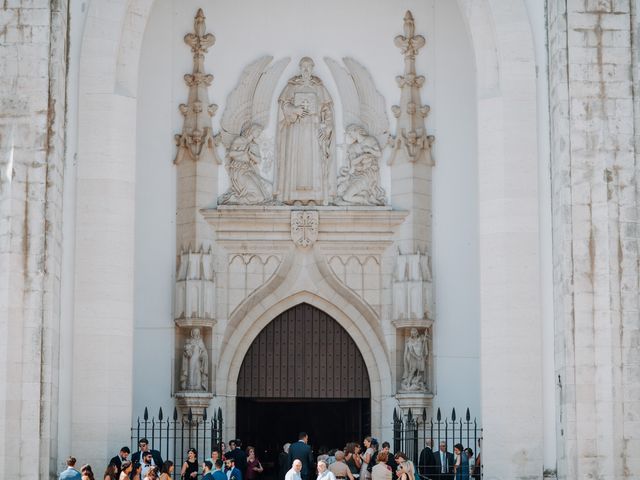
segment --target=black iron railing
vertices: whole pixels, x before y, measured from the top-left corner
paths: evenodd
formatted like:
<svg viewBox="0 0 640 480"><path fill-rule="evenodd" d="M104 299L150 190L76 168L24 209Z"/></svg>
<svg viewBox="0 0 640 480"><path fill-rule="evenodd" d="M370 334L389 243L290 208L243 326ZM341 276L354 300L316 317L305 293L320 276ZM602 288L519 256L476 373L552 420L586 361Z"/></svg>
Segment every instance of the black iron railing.
<svg viewBox="0 0 640 480"><path fill-rule="evenodd" d="M209 419L206 408L202 416L195 416L190 409L186 416L180 417L176 408L174 408L172 418L165 420L162 408L159 409L157 417L150 417L146 406L142 418L138 417L131 429L131 440L132 452L136 452L139 439L144 438L148 439L150 448L159 451L164 460L171 460L175 466L173 478L179 478L181 466L186 459L188 448L195 448L198 452L198 463L210 458L211 451L221 449L223 424L222 412L220 408Z"/></svg>
<svg viewBox="0 0 640 480"><path fill-rule="evenodd" d="M458 417L454 408L451 413L450 417L444 417L438 407L435 418L427 416L426 408L422 410L422 415L416 415L409 409L406 415L394 410L393 423L393 452L404 452L416 467L416 477L441 480L453 478L453 465L445 465L445 475L435 456L440 457L439 446L443 441L446 446L446 452L453 453L455 444L461 444L465 449L470 449L472 453L464 450L463 454L467 454L470 474L472 479L482 479L482 468L480 451L482 436L482 429L476 417L472 420L470 412L467 407L464 418ZM424 447L430 447L433 453L429 455L429 450Z"/></svg>

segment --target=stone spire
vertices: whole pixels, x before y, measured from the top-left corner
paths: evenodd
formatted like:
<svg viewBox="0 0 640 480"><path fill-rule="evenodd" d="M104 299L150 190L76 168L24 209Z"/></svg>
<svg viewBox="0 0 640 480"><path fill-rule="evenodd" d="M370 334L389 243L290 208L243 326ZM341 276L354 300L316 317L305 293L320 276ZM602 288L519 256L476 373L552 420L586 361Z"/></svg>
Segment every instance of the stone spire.
<svg viewBox="0 0 640 480"><path fill-rule="evenodd" d="M187 158L194 160L215 160L220 163L216 152L211 120L218 108L216 104L209 104L208 87L212 85L213 75L204 72L204 59L209 47L215 43L215 35L206 32L205 16L202 9L199 9L194 20L194 33L187 34L184 38L185 43L190 46L193 54L193 72L184 76L185 82L189 88L188 103L179 105L180 111L184 117L184 121L182 133L175 136L178 149L174 162L177 165Z"/></svg>
<svg viewBox="0 0 640 480"><path fill-rule="evenodd" d="M425 38L420 35L415 35L415 24L411 12L407 11L404 18L404 35L395 36L394 42L404 56L404 75L397 76L396 80L401 90L400 105L393 105L392 111L397 120L396 133L393 143L393 151L389 161L391 165L397 161L407 161L414 162L423 161L432 166L431 147L434 137L426 134L425 121L430 109L428 105L421 105L420 90L425 81L425 77L416 75L415 64L415 58L419 51L425 44Z"/></svg>
<svg viewBox="0 0 640 480"><path fill-rule="evenodd" d="M431 241L431 185L432 169L431 144L435 138L426 134L425 119L431 109L426 105L421 105L420 90L425 82L425 78L416 74L415 59L419 51L425 44L425 37L415 34L415 23L411 12L407 11L404 18L404 35L395 36L394 42L404 57L404 74L395 77L401 92L399 105L393 105L392 110L396 120L396 131L392 141L392 151L389 159L391 179L391 202L394 208L409 211L410 215L400 228L397 235L396 243L401 254L426 254L430 259Z"/></svg>
<svg viewBox="0 0 640 480"><path fill-rule="evenodd" d="M182 133L175 135L177 151L174 163L177 169L177 207L176 230L177 265L174 298L177 354L175 370L178 374L174 381L176 403L186 418L190 411L194 422L199 422L213 395L212 388L213 382L209 375L211 359L212 331L215 324L215 295L214 256L212 252L212 232L199 211L216 200L217 194L219 158L216 151L216 142L211 119L216 113L217 105L209 103L208 88L212 83L213 75L205 73L204 62L206 52L215 42L214 34L207 33L203 10L199 9L194 20L194 31L185 35L184 40L193 54L193 72L183 76L189 90L187 104L181 104L179 108L184 118ZM194 361L200 361L200 369L191 368Z"/></svg>

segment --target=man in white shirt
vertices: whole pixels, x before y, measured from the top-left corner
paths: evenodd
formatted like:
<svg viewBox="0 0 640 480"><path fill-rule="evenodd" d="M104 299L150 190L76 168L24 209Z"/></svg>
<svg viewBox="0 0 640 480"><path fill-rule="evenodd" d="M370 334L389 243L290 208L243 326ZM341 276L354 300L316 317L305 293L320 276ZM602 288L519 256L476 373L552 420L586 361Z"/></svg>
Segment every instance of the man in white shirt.
<svg viewBox="0 0 640 480"><path fill-rule="evenodd" d="M298 459L297 459L293 461L292 468L287 472L285 476L285 480L301 480L301 478L302 462Z"/></svg>

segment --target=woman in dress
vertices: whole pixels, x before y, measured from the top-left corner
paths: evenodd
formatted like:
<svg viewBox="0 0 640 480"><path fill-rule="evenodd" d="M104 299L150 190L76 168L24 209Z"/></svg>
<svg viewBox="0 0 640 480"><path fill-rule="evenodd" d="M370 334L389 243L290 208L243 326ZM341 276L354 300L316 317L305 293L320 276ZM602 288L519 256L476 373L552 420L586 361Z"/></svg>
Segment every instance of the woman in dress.
<svg viewBox="0 0 640 480"><path fill-rule="evenodd" d="M318 474L316 480L336 480L335 476L328 468L327 463L323 460L319 460L317 463L317 472Z"/></svg>
<svg viewBox="0 0 640 480"><path fill-rule="evenodd" d="M160 480L171 480L174 469L174 464L172 461L168 460L163 463L163 464L160 476Z"/></svg>
<svg viewBox="0 0 640 480"><path fill-rule="evenodd" d="M109 464L106 469L104 475L104 480L119 480L118 477L118 469L116 465L114 464Z"/></svg>
<svg viewBox="0 0 640 480"><path fill-rule="evenodd" d="M82 480L95 480L94 474L90 465L86 464L87 465L82 466L81 470L82 476Z"/></svg>
<svg viewBox="0 0 640 480"><path fill-rule="evenodd" d="M258 477L264 470L260 462L256 456L255 451L255 447L249 446L247 449L247 467L244 478L247 480L256 480Z"/></svg>
<svg viewBox="0 0 640 480"><path fill-rule="evenodd" d="M187 460L183 463L181 471L181 480L196 480L198 475L198 471L197 452L194 448L190 448L187 453Z"/></svg>
<svg viewBox="0 0 640 480"><path fill-rule="evenodd" d="M356 443L348 443L345 448L345 462L349 468L351 472L353 477L357 479L360 475L360 470L362 462L360 455L360 445Z"/></svg>
<svg viewBox="0 0 640 480"><path fill-rule="evenodd" d="M121 465L121 470L119 478L119 480L128 480L130 479L130 475L133 469L133 464L129 461L123 461Z"/></svg>
<svg viewBox="0 0 640 480"><path fill-rule="evenodd" d="M368 468L369 463L375 460L373 456L375 452L372 442L372 437L369 436L364 439L363 444L365 449L364 453L360 455L362 460L360 471L360 478L364 480L371 480L371 473Z"/></svg>
<svg viewBox="0 0 640 480"><path fill-rule="evenodd" d="M458 443L459 444L454 445L454 476L455 480L469 480L469 458L465 452L463 445Z"/></svg>

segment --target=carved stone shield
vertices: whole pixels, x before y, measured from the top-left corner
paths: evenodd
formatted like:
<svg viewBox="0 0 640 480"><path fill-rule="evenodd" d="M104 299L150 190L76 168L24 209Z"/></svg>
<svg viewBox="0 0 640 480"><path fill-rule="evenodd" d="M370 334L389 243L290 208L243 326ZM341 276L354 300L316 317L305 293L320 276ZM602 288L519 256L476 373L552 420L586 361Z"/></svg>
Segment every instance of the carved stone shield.
<svg viewBox="0 0 640 480"><path fill-rule="evenodd" d="M309 247L316 241L318 234L319 216L317 211L291 211L291 235L293 242L298 246L303 247Z"/></svg>

